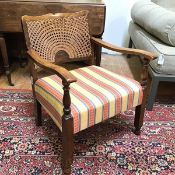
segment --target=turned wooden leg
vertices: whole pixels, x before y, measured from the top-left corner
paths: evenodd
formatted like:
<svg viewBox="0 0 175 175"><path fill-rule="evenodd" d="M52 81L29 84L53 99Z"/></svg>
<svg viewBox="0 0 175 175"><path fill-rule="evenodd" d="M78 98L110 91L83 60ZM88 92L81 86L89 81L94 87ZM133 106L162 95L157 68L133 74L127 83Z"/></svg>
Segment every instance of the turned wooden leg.
<svg viewBox="0 0 175 175"><path fill-rule="evenodd" d="M143 122L145 109L144 104L140 105L135 108L135 115L134 124L135 128L134 132L136 135L140 135L141 131L141 127L143 126Z"/></svg>
<svg viewBox="0 0 175 175"><path fill-rule="evenodd" d="M11 74L9 66L6 67L7 66L4 66L5 68L5 73L7 77L9 85L11 86L15 86L14 85L12 82L11 78Z"/></svg>
<svg viewBox="0 0 175 175"><path fill-rule="evenodd" d="M141 128L143 124L144 115L145 111L145 107L147 98L147 93L148 95L150 85L150 81L148 77L148 72L149 60L148 60L144 58L143 61L143 66L141 76L141 83L143 94L142 104L137 106L135 109L135 115L134 124L135 128L134 132L136 135L140 135L141 131Z"/></svg>
<svg viewBox="0 0 175 175"><path fill-rule="evenodd" d="M35 112L36 120L36 124L37 126L41 126L42 124L42 115L41 104L37 101L39 100L35 100L35 110L36 114Z"/></svg>
<svg viewBox="0 0 175 175"><path fill-rule="evenodd" d="M136 135L140 135L141 131L141 127L143 126L143 123L145 111L146 102L147 98L147 95L149 88L148 88L150 83L149 81L147 82L148 86L143 90L143 98L142 103L143 104L136 106L135 111L135 115L134 124L135 128L134 132Z"/></svg>
<svg viewBox="0 0 175 175"><path fill-rule="evenodd" d="M62 160L61 165L64 175L70 175L71 173L71 166L73 162L73 150L74 146L73 135L73 119L71 118L67 119L63 119L62 128L62 145L63 149L62 154Z"/></svg>
<svg viewBox="0 0 175 175"><path fill-rule="evenodd" d="M73 162L73 150L74 146L73 137L73 119L71 115L71 110L70 106L71 102L69 91L69 83L65 82L63 82L63 91L64 89L63 101L64 109L63 107L64 114L62 117L62 150L63 148L62 155L62 159L61 166L64 175L70 175L71 173L71 166Z"/></svg>
<svg viewBox="0 0 175 175"><path fill-rule="evenodd" d="M14 84L12 82L11 78L11 74L9 66L8 58L6 46L5 40L3 36L0 36L0 48L3 60L5 71L8 81L10 86L14 86Z"/></svg>

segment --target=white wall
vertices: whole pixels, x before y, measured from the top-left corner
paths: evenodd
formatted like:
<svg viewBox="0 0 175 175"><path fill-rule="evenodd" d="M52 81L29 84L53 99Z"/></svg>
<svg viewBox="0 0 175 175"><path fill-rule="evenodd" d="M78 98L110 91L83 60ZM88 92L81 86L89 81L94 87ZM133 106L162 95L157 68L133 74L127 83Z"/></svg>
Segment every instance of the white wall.
<svg viewBox="0 0 175 175"><path fill-rule="evenodd" d="M106 5L106 16L105 31L103 35L103 38L104 40L116 45L121 46L128 47L129 38L128 31L128 26L129 22L131 19L130 14L132 5L138 0L104 0L104 1ZM116 52L109 51L105 49L103 49L103 52L106 52L110 54L114 54Z"/></svg>

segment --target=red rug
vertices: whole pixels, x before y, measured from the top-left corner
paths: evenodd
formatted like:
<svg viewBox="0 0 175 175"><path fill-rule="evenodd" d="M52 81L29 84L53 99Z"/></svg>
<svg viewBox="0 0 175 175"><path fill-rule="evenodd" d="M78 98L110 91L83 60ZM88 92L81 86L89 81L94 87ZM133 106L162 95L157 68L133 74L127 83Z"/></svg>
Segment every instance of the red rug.
<svg viewBox="0 0 175 175"><path fill-rule="evenodd" d="M81 132L75 135L75 145L74 160L72 168L72 175L128 175L132 174L141 175L175 175L175 105L171 104L168 105L156 103L153 110L153 111L145 113L145 122L143 127L141 136L135 136L131 131L133 127L133 118L134 112L130 111L87 130ZM8 91L0 90L0 174L5 175L59 175L63 173L60 168L61 148L61 135L59 130L44 111L44 121L42 127L36 127L33 115L33 100L31 92L23 91Z"/></svg>

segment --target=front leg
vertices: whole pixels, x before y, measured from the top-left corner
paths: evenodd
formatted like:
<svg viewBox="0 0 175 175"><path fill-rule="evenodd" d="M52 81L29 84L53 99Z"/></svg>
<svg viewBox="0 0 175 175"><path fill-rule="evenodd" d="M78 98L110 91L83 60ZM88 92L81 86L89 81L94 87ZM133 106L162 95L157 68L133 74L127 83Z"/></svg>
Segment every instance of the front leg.
<svg viewBox="0 0 175 175"><path fill-rule="evenodd" d="M71 103L69 91L69 84L64 82L63 81L64 88L63 86L64 93L63 100L64 110L63 108L64 114L62 118L62 145L63 149L62 156L62 161L61 165L64 175L70 175L71 173L71 166L73 162L73 150L74 146L73 137L73 119L71 115L71 111L70 106Z"/></svg>
<svg viewBox="0 0 175 175"><path fill-rule="evenodd" d="M71 173L71 166L73 162L73 150L74 146L73 135L73 119L72 117L67 115L66 117L64 114L62 121L63 122L62 125L62 145L63 149L62 156L62 160L61 165L64 175L70 175Z"/></svg>
<svg viewBox="0 0 175 175"><path fill-rule="evenodd" d="M143 97L142 104L137 106L136 105L135 114L134 124L135 128L134 132L136 135L140 135L141 131L141 126L142 128L144 117L145 111L146 99L147 101L148 86L149 82L148 81L148 69L149 61L148 59L144 59L143 62L143 67L141 75L141 84L143 92Z"/></svg>

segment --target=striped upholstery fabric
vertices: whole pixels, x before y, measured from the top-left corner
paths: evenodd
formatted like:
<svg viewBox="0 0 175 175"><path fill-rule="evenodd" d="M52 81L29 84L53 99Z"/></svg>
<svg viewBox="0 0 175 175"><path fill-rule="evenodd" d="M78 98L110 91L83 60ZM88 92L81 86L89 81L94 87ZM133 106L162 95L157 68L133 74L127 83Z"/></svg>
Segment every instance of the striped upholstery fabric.
<svg viewBox="0 0 175 175"><path fill-rule="evenodd" d="M119 113L127 110L138 105L142 103L142 89L140 85L137 81L118 75L107 70L103 68L95 66L88 66L90 67L80 68L70 72L76 77L78 81L70 85L71 105L71 113L73 117L74 127L74 133L76 133L109 118L114 116ZM54 75L37 80L36 82L35 87L36 96L37 98L45 109L50 115L60 129L62 130L62 124L63 106L62 102L63 94L63 88L61 80L58 76Z"/></svg>

